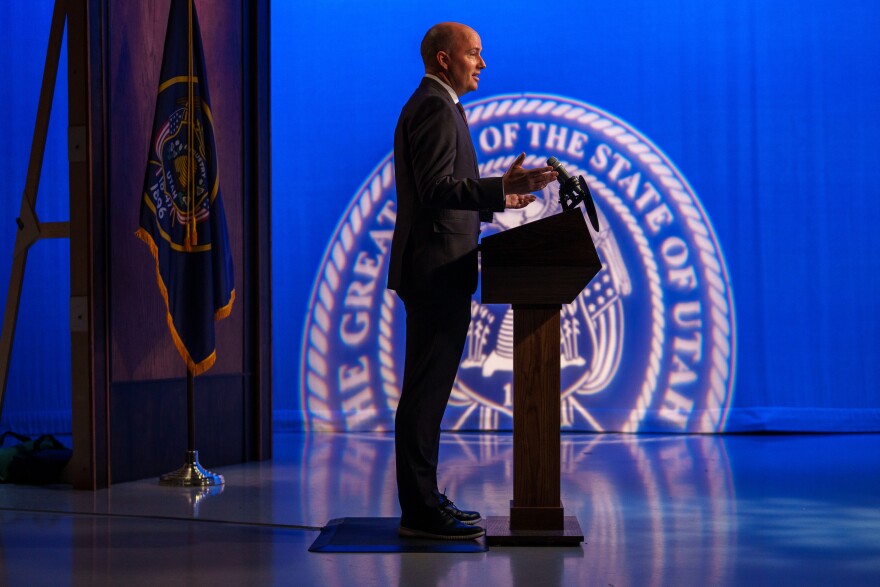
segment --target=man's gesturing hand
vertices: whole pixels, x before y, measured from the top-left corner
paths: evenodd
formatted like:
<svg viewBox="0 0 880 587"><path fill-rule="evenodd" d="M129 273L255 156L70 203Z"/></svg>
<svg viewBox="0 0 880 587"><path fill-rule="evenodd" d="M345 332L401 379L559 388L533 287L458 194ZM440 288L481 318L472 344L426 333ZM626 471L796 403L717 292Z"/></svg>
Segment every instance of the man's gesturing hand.
<svg viewBox="0 0 880 587"><path fill-rule="evenodd" d="M507 194L505 197L505 208L510 209L518 209L523 208L532 202L537 198L531 194L522 195L518 194Z"/></svg>
<svg viewBox="0 0 880 587"><path fill-rule="evenodd" d="M521 166L525 158L525 153L521 153L511 165L502 177L504 192L506 196L506 205L510 208L521 208L534 200L534 196L525 196L532 192L540 190L557 178L557 174L552 167L548 166L527 170ZM532 197L529 201L522 202L529 197ZM510 196L519 196L514 198Z"/></svg>

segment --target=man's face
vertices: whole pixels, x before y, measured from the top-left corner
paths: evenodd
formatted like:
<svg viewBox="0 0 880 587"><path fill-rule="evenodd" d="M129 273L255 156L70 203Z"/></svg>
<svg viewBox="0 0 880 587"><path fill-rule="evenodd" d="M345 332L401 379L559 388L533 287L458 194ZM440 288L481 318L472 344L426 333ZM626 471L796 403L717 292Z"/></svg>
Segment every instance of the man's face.
<svg viewBox="0 0 880 587"><path fill-rule="evenodd" d="M478 86L480 71L487 66L481 56L482 45L479 35L471 28L463 26L456 30L453 44L446 56L446 77L458 96L462 96L468 92L476 90Z"/></svg>

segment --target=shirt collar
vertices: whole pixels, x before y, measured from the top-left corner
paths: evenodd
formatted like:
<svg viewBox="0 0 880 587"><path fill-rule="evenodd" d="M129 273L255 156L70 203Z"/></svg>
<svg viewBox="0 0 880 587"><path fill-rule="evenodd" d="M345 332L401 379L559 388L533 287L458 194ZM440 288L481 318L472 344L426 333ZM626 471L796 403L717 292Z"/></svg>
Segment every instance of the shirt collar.
<svg viewBox="0 0 880 587"><path fill-rule="evenodd" d="M446 83L438 77L430 73L426 73L425 77L429 78L441 84L442 87L447 90L454 103L459 103L459 98L455 91Z"/></svg>

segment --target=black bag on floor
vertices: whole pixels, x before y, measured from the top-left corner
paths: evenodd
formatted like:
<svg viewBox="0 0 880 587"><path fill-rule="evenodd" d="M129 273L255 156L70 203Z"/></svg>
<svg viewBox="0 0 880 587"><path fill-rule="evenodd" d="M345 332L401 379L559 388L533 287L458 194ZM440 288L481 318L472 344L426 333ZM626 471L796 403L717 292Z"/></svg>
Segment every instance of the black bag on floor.
<svg viewBox="0 0 880 587"><path fill-rule="evenodd" d="M8 436L19 440L19 444L6 448L0 448L0 476L0 483L37 484L57 483L61 481L61 473L71 458L73 452L51 435L43 435L32 441L29 437L10 432L4 432L0 437L0 447L2 446Z"/></svg>

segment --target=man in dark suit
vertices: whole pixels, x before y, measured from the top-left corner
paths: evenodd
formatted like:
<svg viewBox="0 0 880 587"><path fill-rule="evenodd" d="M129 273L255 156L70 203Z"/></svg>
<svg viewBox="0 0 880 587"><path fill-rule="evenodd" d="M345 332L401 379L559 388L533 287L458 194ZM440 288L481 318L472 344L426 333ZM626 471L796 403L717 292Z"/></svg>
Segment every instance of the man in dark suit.
<svg viewBox="0 0 880 587"><path fill-rule="evenodd" d="M406 351L402 390L395 421L397 480L401 510L400 535L445 539L474 539L485 534L476 524L482 518L477 512L459 510L437 487L437 472L440 426L461 358L470 321L471 299L478 280L477 245L481 221L491 221L493 212L524 207L536 199L530 192L540 190L557 177L550 166L528 170L521 167L525 154L521 154L501 178L480 178L474 149L459 97L477 88L481 71L486 67L481 55L481 39L473 29L459 23L440 23L429 30L420 44L426 75L401 112L395 132L394 149L398 210L391 250L388 287L396 291L406 307Z"/></svg>

